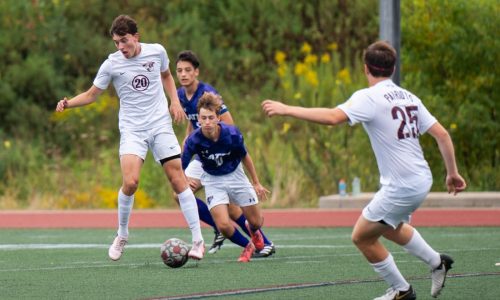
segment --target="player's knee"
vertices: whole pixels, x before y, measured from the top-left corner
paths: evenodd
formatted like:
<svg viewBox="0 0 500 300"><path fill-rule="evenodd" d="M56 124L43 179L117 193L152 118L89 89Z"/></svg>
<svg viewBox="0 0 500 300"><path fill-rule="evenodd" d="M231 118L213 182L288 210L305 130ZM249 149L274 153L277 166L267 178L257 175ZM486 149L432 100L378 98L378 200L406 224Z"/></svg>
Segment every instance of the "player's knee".
<svg viewBox="0 0 500 300"><path fill-rule="evenodd" d="M189 187L186 180L185 181L185 177L180 176L178 177L170 177L169 180L174 191L178 194L183 192Z"/></svg>
<svg viewBox="0 0 500 300"><path fill-rule="evenodd" d="M351 235L351 240L355 246L360 247L361 246L363 242L360 236L354 232Z"/></svg>
<svg viewBox="0 0 500 300"><path fill-rule="evenodd" d="M250 225L253 229L259 229L261 228L263 224L263 220L262 216L256 216L252 218L247 218L247 220Z"/></svg>
<svg viewBox="0 0 500 300"><path fill-rule="evenodd" d="M137 178L126 178L128 179L124 179L122 189L125 194L130 195L135 193L138 187L139 183L139 179Z"/></svg>
<svg viewBox="0 0 500 300"><path fill-rule="evenodd" d="M231 223L227 222L223 222L221 223L217 223L217 228L226 238L230 238L233 234L234 232L234 228Z"/></svg>

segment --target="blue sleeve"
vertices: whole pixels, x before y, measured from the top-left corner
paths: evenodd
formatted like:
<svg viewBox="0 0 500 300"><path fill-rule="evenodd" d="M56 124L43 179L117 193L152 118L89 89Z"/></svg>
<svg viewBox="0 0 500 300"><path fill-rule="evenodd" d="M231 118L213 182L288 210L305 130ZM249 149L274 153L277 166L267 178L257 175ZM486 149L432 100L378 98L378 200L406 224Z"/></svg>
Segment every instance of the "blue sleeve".
<svg viewBox="0 0 500 300"><path fill-rule="evenodd" d="M190 138L188 138L184 146L181 157L182 165L183 170L185 170L188 166L194 153L194 146Z"/></svg>
<svg viewBox="0 0 500 300"><path fill-rule="evenodd" d="M237 129L237 134L234 134L233 137L233 142L235 146L235 150L242 155L239 157L244 158L247 154L247 150L245 146L244 139L242 133L238 130Z"/></svg>

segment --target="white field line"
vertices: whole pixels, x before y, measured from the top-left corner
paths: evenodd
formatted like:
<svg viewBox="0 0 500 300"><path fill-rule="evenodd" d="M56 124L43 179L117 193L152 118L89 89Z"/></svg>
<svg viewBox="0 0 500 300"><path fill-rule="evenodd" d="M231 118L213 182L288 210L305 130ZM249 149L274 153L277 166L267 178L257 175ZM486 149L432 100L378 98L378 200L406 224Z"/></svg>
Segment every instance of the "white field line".
<svg viewBox="0 0 500 300"><path fill-rule="evenodd" d="M0 251L19 250L33 250L76 249L99 249L108 248L110 244L0 244ZM354 247L351 244L347 245L279 245L275 247L282 248L313 248L328 249L347 248ZM125 247L128 249L145 249L160 248L161 244L153 244L148 243L144 244L129 244ZM240 247L232 244L228 244L223 246L225 248L233 248Z"/></svg>
<svg viewBox="0 0 500 300"><path fill-rule="evenodd" d="M81 262L83 261L64 263L56 266L33 268L20 268L0 269L0 274L4 273L15 272L49 271L65 270L70 269L79 270L77 269L106 268L137 268L152 265L164 265L159 258L158 260L153 262L148 260L144 262L136 262L126 263L122 262L118 263L114 263L107 260ZM356 251L351 253L336 254L314 255L315 260L311 260L312 256L308 255L296 256L292 255L286 256L275 256L264 259L255 259L251 261L254 263L264 263L269 260L278 261L282 261L285 263L299 263L298 259L302 263L307 262L314 263L324 263L328 257L347 257L360 256L359 252ZM457 252L480 252L489 250L494 251L500 250L500 248L477 248L475 249L450 249L448 253ZM213 259L209 260L203 261L204 264L215 264L236 263L235 259ZM279 248L304 248L303 245L288 245L286 246L279 246ZM404 254L407 252L401 251L393 251L392 254ZM99 248L107 248L107 245L99 245ZM399 263L406 262L405 260L395 260ZM144 244L148 246L152 244Z"/></svg>

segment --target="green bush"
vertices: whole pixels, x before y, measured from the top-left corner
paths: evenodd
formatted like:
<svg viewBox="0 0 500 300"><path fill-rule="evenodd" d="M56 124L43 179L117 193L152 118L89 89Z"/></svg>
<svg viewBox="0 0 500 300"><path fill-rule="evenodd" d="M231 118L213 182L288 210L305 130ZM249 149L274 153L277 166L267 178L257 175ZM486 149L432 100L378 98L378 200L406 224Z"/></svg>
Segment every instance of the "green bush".
<svg viewBox="0 0 500 300"><path fill-rule="evenodd" d="M201 79L214 85L222 94L245 137L262 182L273 190L272 200L263 204L272 207L315 206L318 196L335 192L339 178L361 177L363 191L374 191L378 186L378 170L365 133L360 126L332 128L284 119L268 119L261 113L260 104L264 98L283 99L293 104L333 107L347 99L353 91L366 85L361 72L360 51L378 38L378 1L368 0L258 1L228 0L152 1L132 0L125 2L92 0L76 1L0 1L0 54L4 60L0 67L0 143L0 207L113 207L115 193L121 182L118 158L117 101L112 89L91 106L72 110L62 114L52 113L57 101L65 96L70 97L89 88L100 64L115 49L108 32L111 21L119 14L131 14L139 23L142 42L160 42L167 48L173 72L176 54L183 49L193 49L201 59ZM402 44L401 51L403 86L416 93L450 132L455 142L459 167L469 182L471 190L499 190L498 101L495 93L498 80L499 41L497 37L499 7L496 0L465 1L409 0L401 2ZM140 207L175 206L163 171L148 157L141 178ZM444 166L434 140L426 134L421 141L435 177L434 190L443 190ZM174 126L181 139L184 126Z"/></svg>
<svg viewBox="0 0 500 300"><path fill-rule="evenodd" d="M498 120L500 105L496 91L500 85L497 66L500 58L500 42L497 31L500 26L499 18L500 8L497 1L484 0L478 1L457 0L453 1L434 1L415 0L402 2L402 48L403 84L418 95L432 112L449 131L454 141L459 168L468 181L470 190L500 190L500 173L497 168L500 162L499 139L500 122ZM437 189L442 190L445 173L444 165L441 161L440 154L432 139L424 139L424 148L428 150L426 155L434 172Z"/></svg>

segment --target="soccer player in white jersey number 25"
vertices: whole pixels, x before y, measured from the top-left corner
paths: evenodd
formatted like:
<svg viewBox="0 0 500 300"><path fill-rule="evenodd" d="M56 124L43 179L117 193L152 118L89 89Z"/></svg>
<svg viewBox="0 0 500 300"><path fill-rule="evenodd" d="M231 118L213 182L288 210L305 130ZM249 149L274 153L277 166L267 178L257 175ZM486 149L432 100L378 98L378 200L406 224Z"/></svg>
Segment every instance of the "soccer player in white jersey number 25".
<svg viewBox="0 0 500 300"><path fill-rule="evenodd" d="M375 299L416 299L416 293L399 271L392 256L379 240L381 236L396 243L428 265L431 270L431 296L437 297L443 288L447 272L451 267L453 261L450 256L438 253L428 245L415 228L408 224L411 215L423 202L432 186L432 175L419 143L419 136L426 132L430 133L436 140L447 170L446 183L448 191L455 194L466 189L466 183L457 170L452 140L445 128L430 114L418 97L393 83L390 77L394 70L397 54L394 48L386 42L379 41L370 45L364 52L364 71L370 87L355 92L348 101L334 108L308 108L286 105L280 102L269 100L262 101L262 109L269 116L281 115L327 125L335 125L347 122L351 125L361 123L368 135L376 158L380 174L380 189L362 212L353 229L352 240L375 270L390 286L384 295Z"/></svg>
<svg viewBox="0 0 500 300"><path fill-rule="evenodd" d="M117 234L107 253L112 260L118 260L121 256L128 239L128 223L134 200L134 194L138 187L140 171L150 148L156 161L161 164L173 189L178 195L181 209L192 233L192 247L188 254L190 258L199 260L203 258L205 248L200 226L200 222L195 198L183 173L180 156L181 149L172 127L172 118L169 113L169 107L164 89L170 98L170 112L177 123L187 118L178 99L174 80L169 70L169 60L165 48L159 44L140 43L137 22L128 16L120 15L112 23L110 33L118 51L111 53L101 66L90 89L70 99L65 98L57 103L56 111L61 112L65 109L82 106L92 103L112 82L120 100L119 122L120 138L119 154L123 181L118 194L118 216L119 226Z"/></svg>

